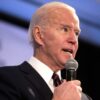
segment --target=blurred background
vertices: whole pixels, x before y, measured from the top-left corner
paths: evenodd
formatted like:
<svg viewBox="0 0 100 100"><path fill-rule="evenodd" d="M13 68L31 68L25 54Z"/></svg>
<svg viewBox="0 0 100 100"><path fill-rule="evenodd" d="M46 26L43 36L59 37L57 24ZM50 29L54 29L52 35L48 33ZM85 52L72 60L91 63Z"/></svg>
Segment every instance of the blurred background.
<svg viewBox="0 0 100 100"><path fill-rule="evenodd" d="M99 98L100 88L100 79L99 75L100 59L100 0L0 0L0 66L13 65L19 64L23 62L25 60L29 59L32 54L32 48L30 44L29 45L28 34L28 29L30 20L32 15L36 10L39 7L45 3L52 1L59 1L67 3L74 7L76 10L81 22L81 34L79 40L79 49L77 53L76 59L79 63L79 67L77 71L77 78L81 80L83 89L84 92L90 95L93 99L94 100L100 100Z"/></svg>

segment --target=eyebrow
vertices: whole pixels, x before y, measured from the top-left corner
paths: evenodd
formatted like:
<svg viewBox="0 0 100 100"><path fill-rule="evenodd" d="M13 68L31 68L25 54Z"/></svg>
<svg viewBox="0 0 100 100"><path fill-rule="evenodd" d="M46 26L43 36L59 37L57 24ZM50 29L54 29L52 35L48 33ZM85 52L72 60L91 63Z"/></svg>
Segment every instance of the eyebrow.
<svg viewBox="0 0 100 100"><path fill-rule="evenodd" d="M66 24L65 26L65 24L61 24L61 26L65 27L72 28L71 26ZM81 30L79 27L79 29L75 29L75 31L79 32L80 34Z"/></svg>

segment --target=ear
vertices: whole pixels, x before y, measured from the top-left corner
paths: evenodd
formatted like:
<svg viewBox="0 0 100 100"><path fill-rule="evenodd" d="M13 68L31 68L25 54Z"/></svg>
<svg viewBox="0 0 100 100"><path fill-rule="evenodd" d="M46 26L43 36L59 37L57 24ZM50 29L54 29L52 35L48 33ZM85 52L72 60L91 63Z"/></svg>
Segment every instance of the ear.
<svg viewBox="0 0 100 100"><path fill-rule="evenodd" d="M41 32L41 27L39 26L35 26L33 30L33 36L36 43L40 45L43 45L43 34Z"/></svg>

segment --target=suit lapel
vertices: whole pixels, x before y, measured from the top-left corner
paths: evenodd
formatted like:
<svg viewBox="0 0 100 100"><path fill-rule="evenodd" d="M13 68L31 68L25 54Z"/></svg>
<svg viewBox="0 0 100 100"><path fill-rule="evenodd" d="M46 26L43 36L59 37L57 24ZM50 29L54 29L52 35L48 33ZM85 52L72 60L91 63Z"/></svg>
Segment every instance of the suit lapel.
<svg viewBox="0 0 100 100"><path fill-rule="evenodd" d="M40 95L41 93L42 99L44 96L45 100L51 100L52 96L53 95L51 91L44 80L42 78L32 67L33 66L31 66L26 62L25 62L21 65L20 69L21 67L21 70L25 75L28 81L30 81L30 82L32 85L32 86L36 86L35 87L38 91ZM33 85L33 84L34 84L35 85Z"/></svg>

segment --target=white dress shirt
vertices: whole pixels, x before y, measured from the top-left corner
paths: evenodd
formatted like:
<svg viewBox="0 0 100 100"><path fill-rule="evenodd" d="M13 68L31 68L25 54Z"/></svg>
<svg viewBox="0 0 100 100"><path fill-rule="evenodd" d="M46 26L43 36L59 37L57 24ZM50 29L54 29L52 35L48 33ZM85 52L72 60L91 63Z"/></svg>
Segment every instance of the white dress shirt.
<svg viewBox="0 0 100 100"><path fill-rule="evenodd" d="M27 62L36 70L45 81L51 90L53 93L54 91L53 80L52 79L53 71L46 65L36 58L35 57L31 57ZM61 78L60 72L59 70L57 73Z"/></svg>

